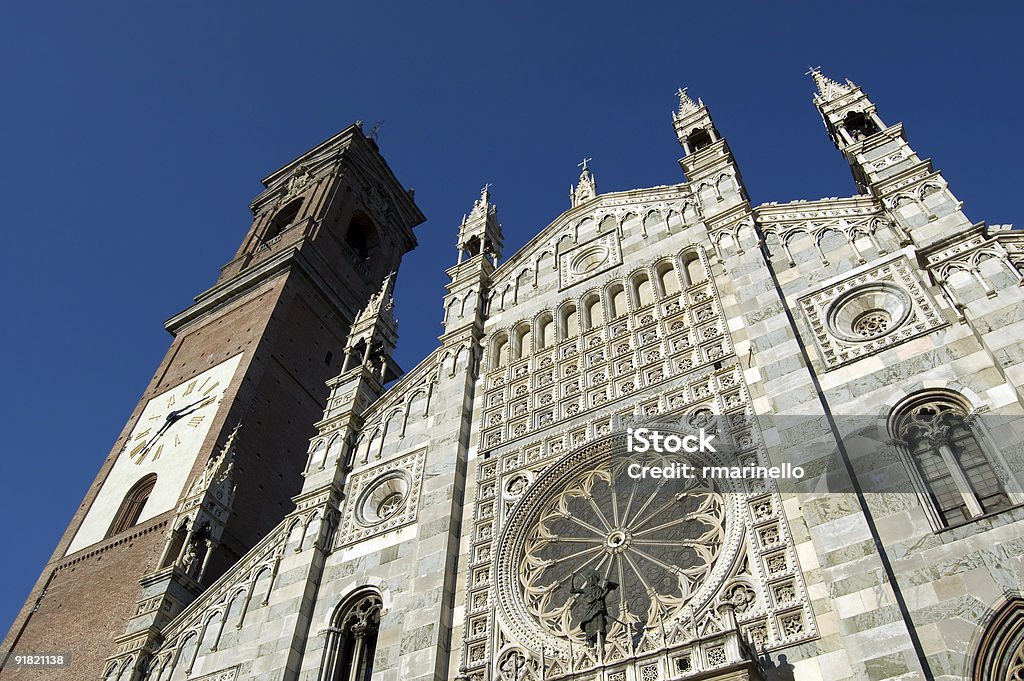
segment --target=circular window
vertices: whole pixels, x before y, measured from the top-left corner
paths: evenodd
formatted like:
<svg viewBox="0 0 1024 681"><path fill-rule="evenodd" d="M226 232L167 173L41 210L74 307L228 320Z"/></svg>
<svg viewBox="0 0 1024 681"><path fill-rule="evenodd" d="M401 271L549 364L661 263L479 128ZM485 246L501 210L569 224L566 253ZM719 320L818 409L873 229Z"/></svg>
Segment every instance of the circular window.
<svg viewBox="0 0 1024 681"><path fill-rule="evenodd" d="M732 490L707 480L635 478L628 473L633 465L663 467L681 460L676 456L627 454L624 439L615 436L573 453L542 476L522 497L498 546L499 605L526 640L559 648L586 641L588 633L583 626L589 602L584 590L601 587L610 622L606 640L629 640L638 630L670 629L693 608L702 608L727 570L739 540L732 528Z"/></svg>
<svg viewBox="0 0 1024 681"><path fill-rule="evenodd" d="M863 342L878 338L894 330L905 322L912 312L911 302L906 292L900 288L890 284L873 283L850 290L835 300L826 312L826 321L829 332L840 339L852 342Z"/></svg>
<svg viewBox="0 0 1024 681"><path fill-rule="evenodd" d="M409 495L410 483L407 475L401 471L393 471L385 474L369 485L362 493L357 504L357 516L360 522L365 525L376 525L397 516L405 508Z"/></svg>
<svg viewBox="0 0 1024 681"><path fill-rule="evenodd" d="M884 334L892 324L892 319L890 314L884 310L869 310L855 317L852 325L853 331L862 337L870 339Z"/></svg>
<svg viewBox="0 0 1024 681"><path fill-rule="evenodd" d="M584 249L572 259L570 265L571 271L575 274L584 274L592 271L598 268L608 260L610 253L609 249L603 245L597 244Z"/></svg>

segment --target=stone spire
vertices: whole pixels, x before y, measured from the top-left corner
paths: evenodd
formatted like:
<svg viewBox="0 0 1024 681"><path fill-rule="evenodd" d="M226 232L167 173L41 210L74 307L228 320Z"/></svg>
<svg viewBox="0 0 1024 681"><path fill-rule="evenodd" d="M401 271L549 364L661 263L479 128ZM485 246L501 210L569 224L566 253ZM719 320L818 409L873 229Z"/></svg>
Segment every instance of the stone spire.
<svg viewBox="0 0 1024 681"><path fill-rule="evenodd" d="M584 158L582 162L577 165L582 168L580 176L579 182L575 187L570 184L570 198L571 206L575 207L597 196L596 181L587 164L593 158Z"/></svg>
<svg viewBox="0 0 1024 681"><path fill-rule="evenodd" d="M673 120L678 121L696 112L705 105L699 98L696 103L687 93L687 88L683 87L676 92L679 98L679 106L678 111L673 113Z"/></svg>
<svg viewBox="0 0 1024 681"><path fill-rule="evenodd" d="M394 302L394 288L395 274L392 270L384 279L378 292L372 295L367 304L357 316L353 324L353 328L374 320L385 323L397 332L397 319L393 316Z"/></svg>
<svg viewBox="0 0 1024 681"><path fill-rule="evenodd" d="M810 75L814 81L818 91L815 95L815 102L825 102L830 101L842 95L850 93L855 86L851 81L847 80L845 84L836 81L823 74L819 67L810 67L808 71L805 75Z"/></svg>

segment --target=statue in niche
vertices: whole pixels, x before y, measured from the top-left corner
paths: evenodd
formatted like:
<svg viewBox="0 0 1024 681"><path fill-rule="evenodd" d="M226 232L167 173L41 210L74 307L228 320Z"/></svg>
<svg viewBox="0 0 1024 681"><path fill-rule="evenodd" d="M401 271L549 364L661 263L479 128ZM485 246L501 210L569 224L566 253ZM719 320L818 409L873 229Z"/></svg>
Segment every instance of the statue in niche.
<svg viewBox="0 0 1024 681"><path fill-rule="evenodd" d="M204 523L195 533L184 549L180 561L180 565L184 573L196 580L200 580L204 561L212 543L210 537L211 533L209 523Z"/></svg>
<svg viewBox="0 0 1024 681"><path fill-rule="evenodd" d="M607 598L610 593L618 588L618 584L608 580L603 580L597 571L591 570L586 576L582 588L577 589L575 585L576 580L574 575L570 594L578 596L582 604L582 614L577 625L585 632L588 645L596 646L599 642L603 643L606 637L609 622L618 621L608 615Z"/></svg>

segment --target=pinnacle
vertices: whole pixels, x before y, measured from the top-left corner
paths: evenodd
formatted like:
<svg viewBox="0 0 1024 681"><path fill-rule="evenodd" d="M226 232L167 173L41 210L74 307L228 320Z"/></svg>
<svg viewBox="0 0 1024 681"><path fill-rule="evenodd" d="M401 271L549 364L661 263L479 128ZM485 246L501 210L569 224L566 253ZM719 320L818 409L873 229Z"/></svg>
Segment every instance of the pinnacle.
<svg viewBox="0 0 1024 681"><path fill-rule="evenodd" d="M490 197L490 191L491 183L487 183L483 187L479 198L474 203L468 218L470 219L487 214L490 209L491 204ZM464 216L463 223L464 225L467 219Z"/></svg>
<svg viewBox="0 0 1024 681"><path fill-rule="evenodd" d="M676 94L679 98L679 107L678 112L674 114L674 118L678 120L683 117L698 111L701 106L703 106L703 102L699 99L695 102L687 93L687 88L683 87L678 89Z"/></svg>
<svg viewBox="0 0 1024 681"><path fill-rule="evenodd" d="M849 80L844 84L836 81L823 74L820 67L810 67L805 75L810 75L814 81L818 91L816 98L826 101L831 100L841 95L849 92L853 85Z"/></svg>

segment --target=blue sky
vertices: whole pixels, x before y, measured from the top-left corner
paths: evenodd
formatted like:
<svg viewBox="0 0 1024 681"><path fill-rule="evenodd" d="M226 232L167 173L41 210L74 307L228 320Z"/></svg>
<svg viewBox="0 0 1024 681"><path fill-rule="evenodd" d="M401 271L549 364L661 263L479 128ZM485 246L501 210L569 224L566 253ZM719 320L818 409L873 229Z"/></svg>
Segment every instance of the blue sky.
<svg viewBox="0 0 1024 681"><path fill-rule="evenodd" d="M567 191L586 155L602 192L682 181L670 115L682 84L709 105L719 131L729 140L754 203L853 194L849 169L829 140L811 101L810 63L865 87L886 123L904 121L911 145L943 171L971 219L996 224L1019 221L1021 33L1024 8L1018 3L717 3L507 3L500 7L438 3L224 3L6 3L0 15L0 150L5 262L0 271L6 313L0 343L5 365L0 506L8 549L0 566L0 626L8 627L169 344L161 323L211 284L249 226L248 202L261 190L258 179L355 120L383 121L379 145L401 182L412 187L428 221L417 229L421 245L404 261L398 282L399 362L408 369L433 347L440 329L443 269L453 263L457 223L488 181L506 232L506 257L568 207Z"/></svg>

